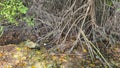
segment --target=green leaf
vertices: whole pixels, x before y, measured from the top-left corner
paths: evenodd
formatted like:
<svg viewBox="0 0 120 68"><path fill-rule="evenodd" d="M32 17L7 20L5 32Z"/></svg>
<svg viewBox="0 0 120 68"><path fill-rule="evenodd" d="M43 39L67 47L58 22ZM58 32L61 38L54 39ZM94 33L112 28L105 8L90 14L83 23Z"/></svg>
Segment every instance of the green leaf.
<svg viewBox="0 0 120 68"><path fill-rule="evenodd" d="M0 6L6 6L2 3L0 3Z"/></svg>
<svg viewBox="0 0 120 68"><path fill-rule="evenodd" d="M24 6L20 6L18 9L21 13L25 14L27 12L28 8Z"/></svg>

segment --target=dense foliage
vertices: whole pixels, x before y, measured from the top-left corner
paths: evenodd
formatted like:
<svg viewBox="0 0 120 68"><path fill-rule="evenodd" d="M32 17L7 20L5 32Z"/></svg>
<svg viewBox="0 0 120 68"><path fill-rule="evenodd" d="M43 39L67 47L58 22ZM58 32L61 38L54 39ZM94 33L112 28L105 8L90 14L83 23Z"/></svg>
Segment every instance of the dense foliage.
<svg viewBox="0 0 120 68"><path fill-rule="evenodd" d="M10 0L6 1L8 0L4 0L0 2L0 11L1 9L0 14L0 21L5 21L6 20L10 23L11 23L17 24L17 22L18 24L17 19L23 18L21 16L22 14L26 14L26 13L28 9L28 8L24 6L22 1L20 0Z"/></svg>

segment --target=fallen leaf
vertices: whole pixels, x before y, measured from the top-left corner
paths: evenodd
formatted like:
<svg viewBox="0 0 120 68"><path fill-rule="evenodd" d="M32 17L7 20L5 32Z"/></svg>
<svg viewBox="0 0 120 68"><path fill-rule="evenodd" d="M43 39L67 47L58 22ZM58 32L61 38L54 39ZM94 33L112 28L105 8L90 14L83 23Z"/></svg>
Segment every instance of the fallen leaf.
<svg viewBox="0 0 120 68"><path fill-rule="evenodd" d="M84 48L83 47L83 52L86 53L88 51Z"/></svg>
<svg viewBox="0 0 120 68"><path fill-rule="evenodd" d="M5 54L2 53L0 53L0 57L1 57Z"/></svg>

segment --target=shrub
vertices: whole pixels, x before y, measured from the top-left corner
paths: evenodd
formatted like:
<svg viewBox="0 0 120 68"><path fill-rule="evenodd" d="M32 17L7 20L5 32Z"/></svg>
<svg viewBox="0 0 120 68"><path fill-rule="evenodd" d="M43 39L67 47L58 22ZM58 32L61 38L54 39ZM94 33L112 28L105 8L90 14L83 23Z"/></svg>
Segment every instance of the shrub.
<svg viewBox="0 0 120 68"><path fill-rule="evenodd" d="M17 25L16 26L20 25L18 23L18 21L23 21L27 22L27 23L30 27L31 25L34 26L34 25L33 21L34 23L33 17L29 16L26 17L25 14L27 13L28 9L25 5L24 5L22 0L3 0L1 1L0 2L0 37L3 33L3 27L5 27L1 25L1 23L7 24L6 23L6 22L9 23Z"/></svg>
<svg viewBox="0 0 120 68"><path fill-rule="evenodd" d="M4 0L0 2L0 11L1 9L0 14L0 22L8 21L6 22L11 23L13 23L17 25L18 24L16 19L20 19L21 15L26 14L26 13L28 9L28 8L24 6L22 1L20 0Z"/></svg>

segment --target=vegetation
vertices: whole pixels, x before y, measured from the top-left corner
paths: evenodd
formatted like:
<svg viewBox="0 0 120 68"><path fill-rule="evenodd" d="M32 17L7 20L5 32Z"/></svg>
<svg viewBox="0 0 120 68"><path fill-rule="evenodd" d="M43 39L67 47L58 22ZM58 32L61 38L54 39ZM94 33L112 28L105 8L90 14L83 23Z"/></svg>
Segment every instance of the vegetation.
<svg viewBox="0 0 120 68"><path fill-rule="evenodd" d="M24 1L18 0L8 0L10 1L2 0L4 1L0 1L0 19L1 23L5 23L6 21L10 23L18 24L18 26L22 26L21 25L17 23L20 21L24 22L25 21L30 25L34 25L34 27L30 26L23 26L27 28L29 33L26 32L28 35L32 33L36 36L37 36L37 38L33 38L31 39L36 39L35 43L38 43L32 48L39 50L43 46L51 52L55 54L55 55L60 54L71 55L71 54L76 56L81 54L82 52L82 58L83 56L84 55L89 57L86 58L91 58L91 63L96 61L97 58L100 61L104 67L110 67L108 68L117 67L120 65L116 65L116 60L114 61L107 57L116 55L112 53L112 51L119 52L119 50L117 50L117 46L119 49L120 42L119 44L120 38L120 26L119 21L120 13L119 8L120 10L120 0L71 0L42 0L44 1L38 0L33 0L35 1L29 0L22 0ZM0 32L3 34L5 34L1 32L3 28L4 27L1 27ZM28 46L32 45L33 44L29 44ZM80 62L79 66L82 63ZM15 36L13 35L13 37L17 37ZM20 37L22 37L21 34Z"/></svg>
<svg viewBox="0 0 120 68"><path fill-rule="evenodd" d="M24 6L22 1L18 0L10 0L8 1L5 0L1 1L0 5L1 9L0 7L1 12L0 10L0 17L1 15L0 19L1 23L3 20L3 23L6 19L9 23L19 24L18 23L16 20L16 19L20 19L22 14L26 14L26 13L28 9L28 8Z"/></svg>

